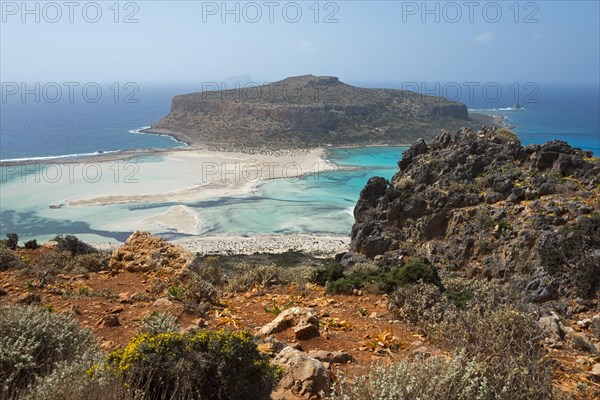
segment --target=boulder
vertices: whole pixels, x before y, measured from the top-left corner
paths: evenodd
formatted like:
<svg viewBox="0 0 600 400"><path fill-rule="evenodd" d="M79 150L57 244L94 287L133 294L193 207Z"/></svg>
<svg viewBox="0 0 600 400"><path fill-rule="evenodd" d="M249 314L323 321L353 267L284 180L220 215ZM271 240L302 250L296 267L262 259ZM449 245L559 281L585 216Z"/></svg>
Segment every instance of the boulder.
<svg viewBox="0 0 600 400"><path fill-rule="evenodd" d="M33 304L37 304L41 302L41 298L39 294L29 292L31 293L25 293L19 296L16 303L21 304L28 305Z"/></svg>
<svg viewBox="0 0 600 400"><path fill-rule="evenodd" d="M161 238L153 236L147 232L135 231L127 240L124 244L114 251L109 262L109 268L113 271L125 270L131 272L146 272L168 267L181 270L191 262L192 255L184 249L178 246L173 245Z"/></svg>
<svg viewBox="0 0 600 400"><path fill-rule="evenodd" d="M321 394L329 395L331 383L328 372L322 362L290 346L287 346L277 354L272 362L284 368L285 374L275 390L276 392L280 390L290 390L295 394L305 399L319 399Z"/></svg>
<svg viewBox="0 0 600 400"><path fill-rule="evenodd" d="M553 340L555 342L562 341L565 336L564 332L560 325L560 318L556 314L552 313L550 316L546 316L542 317L538 320L538 324L544 333L548 335L549 339Z"/></svg>
<svg viewBox="0 0 600 400"><path fill-rule="evenodd" d="M307 353L307 355L320 361L325 362L331 364L342 364L354 361L354 357L350 354L342 351L337 351L333 352L322 350L314 350Z"/></svg>
<svg viewBox="0 0 600 400"><path fill-rule="evenodd" d="M311 308L292 307L283 311L271 322L262 327L259 331L259 336L264 337L280 332L292 327L296 338L300 340L308 339L319 335L319 321L317 313Z"/></svg>

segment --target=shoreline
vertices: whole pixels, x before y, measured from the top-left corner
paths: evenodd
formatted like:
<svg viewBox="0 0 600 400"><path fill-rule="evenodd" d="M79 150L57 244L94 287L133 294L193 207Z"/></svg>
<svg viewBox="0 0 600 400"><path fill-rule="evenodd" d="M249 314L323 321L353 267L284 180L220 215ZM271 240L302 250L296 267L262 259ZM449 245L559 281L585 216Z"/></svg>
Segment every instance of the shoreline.
<svg viewBox="0 0 600 400"><path fill-rule="evenodd" d="M199 253L206 255L251 255L255 253L264 253L277 254L289 251L297 251L318 256L332 256L341 252L348 251L351 240L350 236L326 235L303 233L296 233L292 234L260 234L251 236L237 235L215 235L187 237L167 240L171 244L180 246L192 254ZM98 242L87 242L96 249L104 251L113 251L124 244L120 242Z"/></svg>
<svg viewBox="0 0 600 400"><path fill-rule="evenodd" d="M264 234L249 236L234 235L204 236L182 238L169 241L170 243L181 246L193 254L197 252L204 254L243 254L250 255L256 253L282 253L292 250L318 255L330 256L349 250L350 236L322 235L303 233L295 234Z"/></svg>
<svg viewBox="0 0 600 400"><path fill-rule="evenodd" d="M237 145L229 143L218 143L202 144L190 142L185 134L162 129L154 129L150 126L127 131L131 134L143 134L169 137L174 141L184 146L169 148L142 148L119 150L111 150L99 152L67 155L45 156L17 159L0 160L0 167L6 167L39 164L75 164L87 161L94 162L105 162L126 160L139 157L170 154L172 152L195 151L204 151L224 153L240 153L250 155L276 155L281 154L286 155L304 153L317 149L333 150L337 148L342 149L388 147L410 147L413 143L381 143L359 144L328 144L310 147L296 147L267 149L262 147L253 147L246 145ZM506 117L496 114L489 114L478 112L471 113L477 119L482 116L487 118L492 117L492 122L502 126L509 126L506 122Z"/></svg>

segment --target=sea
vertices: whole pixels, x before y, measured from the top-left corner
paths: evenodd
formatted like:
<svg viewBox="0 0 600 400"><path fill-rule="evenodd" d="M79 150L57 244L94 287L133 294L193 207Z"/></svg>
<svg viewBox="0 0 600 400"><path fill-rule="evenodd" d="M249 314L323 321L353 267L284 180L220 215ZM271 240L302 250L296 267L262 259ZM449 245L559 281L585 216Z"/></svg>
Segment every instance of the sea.
<svg viewBox="0 0 600 400"><path fill-rule="evenodd" d="M2 94L0 106L0 160L27 160L37 165L50 158L89 155L132 149L182 147L186 145L168 136L139 133L141 129L157 121L169 112L170 101L174 95L200 91L202 84L143 84L118 88L111 83L94 86L92 94L75 91L69 97L65 89L59 98L54 86L22 96ZM282 179L265 182L258 191L250 194L211 199L185 205L198 214L202 222L200 233L206 235L239 235L308 233L328 235L349 235L353 222L353 209L361 189L372 175L391 178L398 170L397 163L405 147L330 148L326 157L333 166L351 166L353 169L333 168L325 172L309 174L297 179ZM460 90L459 84L438 84L353 82L356 86L398 88L445 96L465 103L471 112L504 116L505 122L519 137L523 144L539 143L559 139L600 156L600 87L594 86L540 85L514 84L488 85L485 92ZM167 210L174 204L153 203L50 209L48 205L60 200L60 195L74 188L37 186L30 179L24 184L22 175L10 173L6 167L0 167L0 236L16 231L22 240L47 240L58 234L74 234L88 241L124 241L135 227L134 222ZM153 232L170 239L187 236L168 229ZM156 157L140 157L139 163L156 162ZM113 221L133 221L128 227ZM102 96L93 96L100 88Z"/></svg>

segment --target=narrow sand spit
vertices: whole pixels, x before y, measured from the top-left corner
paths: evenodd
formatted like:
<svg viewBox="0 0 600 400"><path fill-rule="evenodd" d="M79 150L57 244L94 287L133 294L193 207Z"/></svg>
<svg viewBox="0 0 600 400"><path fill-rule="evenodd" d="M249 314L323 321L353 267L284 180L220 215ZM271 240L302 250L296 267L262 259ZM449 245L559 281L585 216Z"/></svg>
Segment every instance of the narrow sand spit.
<svg viewBox="0 0 600 400"><path fill-rule="evenodd" d="M100 206L118 204L145 203L179 203L194 202L210 198L217 198L252 193L261 183L275 179L289 179L334 167L324 159L325 149L317 149L279 154L262 154L228 153L196 149L184 151L173 151L162 155L160 161L140 163L137 167L139 170L135 177L136 182L117 191L118 185L112 185L110 189L113 193L94 194L65 199L62 204L71 207ZM106 171L114 166L106 166Z"/></svg>
<svg viewBox="0 0 600 400"><path fill-rule="evenodd" d="M139 230L156 230L177 232L183 234L198 235L200 232L201 220L197 213L189 207L182 205L177 205L169 208L166 212L146 218L140 221L137 228Z"/></svg>

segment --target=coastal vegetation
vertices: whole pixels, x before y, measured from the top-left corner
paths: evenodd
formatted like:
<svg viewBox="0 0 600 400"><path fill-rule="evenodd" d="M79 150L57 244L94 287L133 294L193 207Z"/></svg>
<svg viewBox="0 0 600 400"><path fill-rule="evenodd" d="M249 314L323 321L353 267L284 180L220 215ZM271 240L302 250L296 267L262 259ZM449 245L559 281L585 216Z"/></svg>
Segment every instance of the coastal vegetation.
<svg viewBox="0 0 600 400"><path fill-rule="evenodd" d="M371 178L362 191L354 212L356 218L349 250L327 256L291 250L275 254L195 254L146 232L134 232L123 245L112 252L101 251L73 236L60 236L40 246L19 246L17 234L0 243L0 359L1 398L50 399L232 399L245 398L418 399L425 395L434 399L588 399L600 396L600 316L598 309L600 238L600 163L560 141L524 148L510 132L487 128L477 132L466 130L440 136L430 143L418 140L404 155L393 179Z"/></svg>

